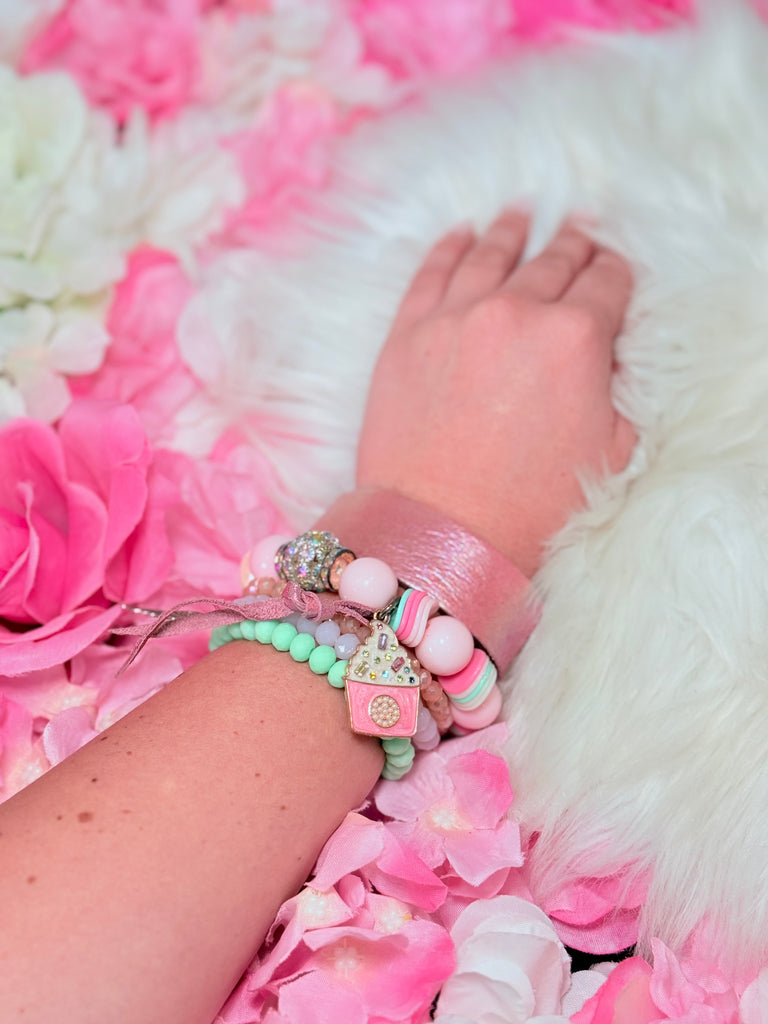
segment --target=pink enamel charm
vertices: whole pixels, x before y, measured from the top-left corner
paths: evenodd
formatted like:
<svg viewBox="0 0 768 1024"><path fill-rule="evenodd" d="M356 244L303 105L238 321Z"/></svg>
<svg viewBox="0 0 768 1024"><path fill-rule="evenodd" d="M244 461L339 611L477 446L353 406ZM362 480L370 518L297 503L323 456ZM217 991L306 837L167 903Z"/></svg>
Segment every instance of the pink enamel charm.
<svg viewBox="0 0 768 1024"><path fill-rule="evenodd" d="M369 636L357 649L349 661L345 678L350 725L354 732L379 737L412 737L416 730L420 696L418 673L413 672L409 654L401 645L394 633L384 622L373 619Z"/></svg>

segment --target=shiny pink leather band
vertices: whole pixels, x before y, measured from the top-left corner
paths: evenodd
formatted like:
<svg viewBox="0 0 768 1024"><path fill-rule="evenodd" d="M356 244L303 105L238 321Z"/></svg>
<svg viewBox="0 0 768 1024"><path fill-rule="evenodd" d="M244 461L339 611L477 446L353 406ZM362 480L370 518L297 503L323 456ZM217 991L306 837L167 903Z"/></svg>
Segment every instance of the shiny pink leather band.
<svg viewBox="0 0 768 1024"><path fill-rule="evenodd" d="M443 610L463 622L492 658L500 673L504 673L524 644L539 618L540 611L528 578L500 552L433 508L390 491L364 490L343 495L319 519L314 528L331 531L359 557L372 556L387 562L403 585L426 591L438 599Z"/></svg>

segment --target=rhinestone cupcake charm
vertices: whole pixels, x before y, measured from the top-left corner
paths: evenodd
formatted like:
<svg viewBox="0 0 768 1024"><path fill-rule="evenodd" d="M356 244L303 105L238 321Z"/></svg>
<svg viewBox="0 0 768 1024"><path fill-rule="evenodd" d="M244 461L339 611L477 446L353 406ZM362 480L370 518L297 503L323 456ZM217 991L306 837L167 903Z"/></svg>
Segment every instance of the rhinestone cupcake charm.
<svg viewBox="0 0 768 1024"><path fill-rule="evenodd" d="M388 625L375 618L371 623L371 631L365 642L360 644L348 662L345 678L350 725L354 732L383 738L413 736L416 730L420 695L418 674L413 671L409 655Z"/></svg>

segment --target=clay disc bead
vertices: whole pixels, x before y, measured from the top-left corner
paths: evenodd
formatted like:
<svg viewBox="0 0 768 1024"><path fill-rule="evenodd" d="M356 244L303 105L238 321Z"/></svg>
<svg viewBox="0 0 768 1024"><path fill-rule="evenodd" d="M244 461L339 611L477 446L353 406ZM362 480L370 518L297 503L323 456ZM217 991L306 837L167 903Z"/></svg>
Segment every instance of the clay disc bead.
<svg viewBox="0 0 768 1024"><path fill-rule="evenodd" d="M474 639L468 628L457 619L446 615L439 615L429 620L423 639L415 649L415 653L422 666L434 675L450 675L460 671L470 662L474 649Z"/></svg>
<svg viewBox="0 0 768 1024"><path fill-rule="evenodd" d="M392 569L381 560L369 557L354 559L344 570L339 581L339 595L344 600L357 603L365 607L376 610L386 607L394 598L398 589L398 581Z"/></svg>
<svg viewBox="0 0 768 1024"><path fill-rule="evenodd" d="M489 695L480 707L470 710L464 710L454 705L452 711L454 723L461 728L472 731L484 728L497 720L501 712L502 706L502 695L499 687L494 685Z"/></svg>

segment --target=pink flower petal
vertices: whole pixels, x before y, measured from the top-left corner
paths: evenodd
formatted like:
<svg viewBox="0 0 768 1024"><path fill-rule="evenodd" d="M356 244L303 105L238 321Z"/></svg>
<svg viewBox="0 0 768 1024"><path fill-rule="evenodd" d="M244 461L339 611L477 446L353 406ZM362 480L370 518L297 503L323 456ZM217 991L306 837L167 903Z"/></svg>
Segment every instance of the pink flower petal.
<svg viewBox="0 0 768 1024"><path fill-rule="evenodd" d="M512 803L512 792L507 764L503 759L484 750L477 750L452 758L447 767L447 772L453 783L459 805L475 828L493 828L507 811Z"/></svg>
<svg viewBox="0 0 768 1024"><path fill-rule="evenodd" d="M690 981L686 976L677 957L659 939L653 939L651 944L653 955L653 974L651 979L650 990L654 1002L662 1012L671 1017L677 1017L684 1014L693 1004L703 1004L706 1000L707 993L702 987Z"/></svg>
<svg viewBox="0 0 768 1024"><path fill-rule="evenodd" d="M640 957L632 957L619 963L612 971L597 993L585 1003L583 1008L571 1017L571 1024L653 1024L660 1019L660 1013L651 996L650 985L652 970L649 964Z"/></svg>
<svg viewBox="0 0 768 1024"><path fill-rule="evenodd" d="M768 967L762 969L758 976L750 983L743 993L739 1005L739 1018L740 1024L765 1024L768 1017L766 1010L768 1006Z"/></svg>
<svg viewBox="0 0 768 1024"><path fill-rule="evenodd" d="M19 634L0 629L0 675L13 676L62 664L99 638L117 619L121 613L121 608L114 606L106 608L87 606L56 617L41 627Z"/></svg>
<svg viewBox="0 0 768 1024"><path fill-rule="evenodd" d="M355 871L376 860L385 846L382 826L354 812L347 815L342 823L326 843L318 859L312 879L312 886L322 891L332 888L343 876Z"/></svg>
<svg viewBox="0 0 768 1024"><path fill-rule="evenodd" d="M368 1017L359 993L339 985L330 984L323 973L314 970L281 987L280 992L280 1011L291 1021L311 1021L315 1024L368 1024Z"/></svg>
<svg viewBox="0 0 768 1024"><path fill-rule="evenodd" d="M72 404L60 423L59 432L64 451L69 478L100 497L107 510L107 532L104 555L107 560L112 558L139 522L143 513L147 495L146 477L151 455L145 431L135 410L130 406L84 399Z"/></svg>
<svg viewBox="0 0 768 1024"><path fill-rule="evenodd" d="M445 851L449 862L455 872L472 885L479 885L493 873L523 864L518 827L510 822L505 822L496 829L478 829L465 834L447 835L445 841Z"/></svg>
<svg viewBox="0 0 768 1024"><path fill-rule="evenodd" d="M440 906L446 896L446 886L426 865L416 852L381 827L384 831L385 839L382 851L376 860L368 864L365 873L373 886L380 892L412 904L428 911L434 911Z"/></svg>
<svg viewBox="0 0 768 1024"><path fill-rule="evenodd" d="M86 709L80 707L62 710L46 727L43 733L43 743L46 754L51 765L58 764L99 734L92 726L92 717Z"/></svg>

